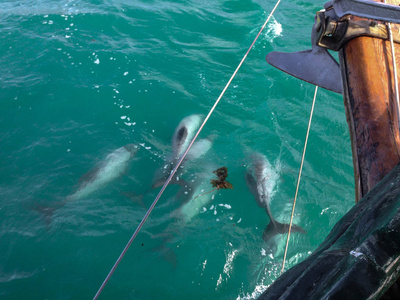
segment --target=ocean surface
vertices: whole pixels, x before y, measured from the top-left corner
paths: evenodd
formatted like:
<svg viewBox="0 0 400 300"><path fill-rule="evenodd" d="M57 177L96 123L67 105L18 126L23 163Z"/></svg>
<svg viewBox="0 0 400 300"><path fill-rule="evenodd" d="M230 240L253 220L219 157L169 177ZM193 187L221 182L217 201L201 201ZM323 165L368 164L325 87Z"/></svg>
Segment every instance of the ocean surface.
<svg viewBox="0 0 400 300"><path fill-rule="evenodd" d="M152 188L155 181L165 176L173 153L172 138L179 123L188 116L208 113L274 6L275 1L255 0L168 1L164 0L41 0L2 0L0 7L0 299L89 299L93 297L158 193L161 187ZM279 71L266 63L265 56L272 51L298 51L310 48L310 34L315 12L326 2L313 0L294 0L281 3L198 138L212 142L211 149L199 147L178 171L178 183L168 186L157 205L101 294L100 299L254 299L279 276L286 240L286 235L275 236L273 241L264 241L262 237L269 220L265 209L259 206L245 179L246 172L253 172L251 157L261 154L270 164L269 194L271 212L276 220L285 223L289 222L314 90L313 86ZM354 204L354 181L349 134L341 95L319 88L293 223L302 227L307 233L292 233L289 245L286 269L305 259L326 237L334 225ZM234 188L212 191L210 180L217 179L213 171L224 166L229 170L227 180ZM135 156L122 147L134 143Z"/></svg>

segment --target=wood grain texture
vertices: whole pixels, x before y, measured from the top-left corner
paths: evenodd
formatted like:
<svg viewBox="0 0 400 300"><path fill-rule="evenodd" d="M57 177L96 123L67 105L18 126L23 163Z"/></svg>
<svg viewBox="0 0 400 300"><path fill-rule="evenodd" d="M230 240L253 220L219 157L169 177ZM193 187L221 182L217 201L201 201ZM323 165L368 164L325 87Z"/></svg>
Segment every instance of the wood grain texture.
<svg viewBox="0 0 400 300"><path fill-rule="evenodd" d="M353 159L356 189L356 202L372 189L385 175L389 173L400 160L400 146L399 131L392 65L392 54L390 42L375 38L359 37L346 44L340 52L340 61L342 70L344 91L344 100L352 144ZM395 45L396 64L400 67L400 45ZM398 34L398 29L393 28L394 34Z"/></svg>

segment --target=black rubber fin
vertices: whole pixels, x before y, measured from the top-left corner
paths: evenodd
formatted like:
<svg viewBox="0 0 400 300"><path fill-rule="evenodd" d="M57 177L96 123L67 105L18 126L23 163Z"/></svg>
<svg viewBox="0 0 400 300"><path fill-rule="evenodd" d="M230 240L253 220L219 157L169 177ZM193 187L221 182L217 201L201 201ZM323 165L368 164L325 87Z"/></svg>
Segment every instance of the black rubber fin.
<svg viewBox="0 0 400 300"><path fill-rule="evenodd" d="M37 203L32 206L31 208L35 211L39 212L41 215L47 226L51 224L53 220L53 216L56 211L64 206L67 203L64 201L62 201L60 202L53 203L48 206L45 206Z"/></svg>
<svg viewBox="0 0 400 300"><path fill-rule="evenodd" d="M275 52L269 53L266 58L267 62L277 68L293 76L315 85L317 85L321 87L338 93L342 93L342 84L341 73L339 65L326 49L315 46L314 49L291 53Z"/></svg>
<svg viewBox="0 0 400 300"><path fill-rule="evenodd" d="M266 59L269 64L293 76L310 83L338 93L342 93L342 77L339 64L327 50L317 45L317 39L319 27L317 21L313 27L311 33L311 41L312 49L308 50L291 53L276 52L272 52L267 55Z"/></svg>

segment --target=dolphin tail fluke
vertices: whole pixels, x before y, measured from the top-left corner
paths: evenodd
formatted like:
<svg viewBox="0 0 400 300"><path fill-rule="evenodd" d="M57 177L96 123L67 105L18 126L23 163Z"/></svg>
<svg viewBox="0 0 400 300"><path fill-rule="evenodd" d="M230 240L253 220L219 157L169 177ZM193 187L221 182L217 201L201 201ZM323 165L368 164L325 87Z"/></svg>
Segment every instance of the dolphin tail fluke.
<svg viewBox="0 0 400 300"><path fill-rule="evenodd" d="M160 187L164 185L165 181L165 179L160 179L153 183L152 188L153 189L159 188Z"/></svg>
<svg viewBox="0 0 400 300"><path fill-rule="evenodd" d="M171 179L170 184L174 184L179 185L183 187L189 186L188 185L188 183L186 181L175 176ZM167 179L168 178L163 178L157 181L152 185L152 189L159 188L157 187L162 187L165 183Z"/></svg>
<svg viewBox="0 0 400 300"><path fill-rule="evenodd" d="M186 187L188 186L188 182L182 179L177 180L177 178L173 179L171 182L172 184L176 184L182 187Z"/></svg>
<svg viewBox="0 0 400 300"><path fill-rule="evenodd" d="M161 256L175 269L177 265L177 258L175 253L172 248L166 247L165 248L162 252Z"/></svg>
<svg viewBox="0 0 400 300"><path fill-rule="evenodd" d="M264 241L267 241L277 234L284 234L288 232L289 224L286 224L275 221L271 221L267 226L264 231L263 233L263 237ZM292 224L291 230L291 234L296 232L305 234L307 232L302 228L294 224Z"/></svg>
<svg viewBox="0 0 400 300"><path fill-rule="evenodd" d="M123 195L128 198L133 202L137 204L138 204L144 208L146 207L143 201L144 195L145 194L137 194L133 192L122 192Z"/></svg>
<svg viewBox="0 0 400 300"><path fill-rule="evenodd" d="M46 224L46 225L50 225L51 221L52 223L54 213L60 208L65 205L63 203L59 203L59 204L51 206L44 206L39 204L35 204L32 208L33 210L38 212L41 213L42 217Z"/></svg>
<svg viewBox="0 0 400 300"><path fill-rule="evenodd" d="M177 265L177 257L173 249L167 245L168 243L168 239L172 237L166 237L162 245L159 246L149 250L152 251L150 252L156 253L158 257L160 257L166 261L175 269Z"/></svg>

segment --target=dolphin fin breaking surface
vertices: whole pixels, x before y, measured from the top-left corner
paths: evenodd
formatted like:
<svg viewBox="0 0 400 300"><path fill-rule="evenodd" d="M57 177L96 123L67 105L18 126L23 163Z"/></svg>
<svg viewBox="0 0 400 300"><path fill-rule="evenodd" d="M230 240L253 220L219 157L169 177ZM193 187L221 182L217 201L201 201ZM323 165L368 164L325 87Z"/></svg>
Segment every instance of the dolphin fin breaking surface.
<svg viewBox="0 0 400 300"><path fill-rule="evenodd" d="M273 237L278 234L284 234L288 233L289 225L290 224L281 223L275 220L271 220L269 224L266 227L263 233L263 240L266 241L270 240ZM296 232L305 234L307 232L302 228L294 224L292 224L291 230L291 234Z"/></svg>

